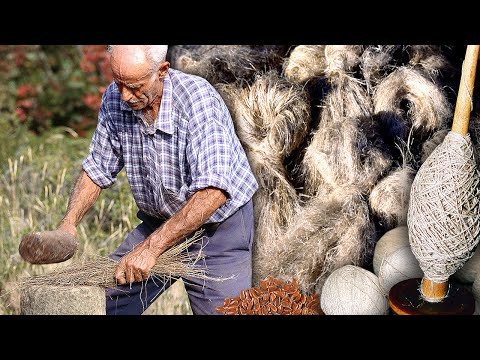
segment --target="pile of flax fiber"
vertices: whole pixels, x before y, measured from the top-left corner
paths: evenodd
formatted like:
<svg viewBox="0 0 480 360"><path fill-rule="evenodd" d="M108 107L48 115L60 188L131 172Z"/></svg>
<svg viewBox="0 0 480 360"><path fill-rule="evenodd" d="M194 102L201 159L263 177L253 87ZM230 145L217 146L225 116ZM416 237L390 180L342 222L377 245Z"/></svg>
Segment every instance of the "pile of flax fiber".
<svg viewBox="0 0 480 360"><path fill-rule="evenodd" d="M268 48L216 46L215 52L229 56L195 57L207 64L200 70L178 56L172 63L182 70L203 75L217 88L229 107L238 136L244 147L260 187L254 198L255 234L253 260L253 281L255 287L270 276L285 282L297 279L299 287L305 294L320 293L325 279L336 269L349 264L371 269L374 249L377 240L387 231L398 226L405 225L411 184L420 165L442 140L451 124L452 111L456 96L454 89L458 87L464 51L463 47L427 45L291 45L280 66L264 60L261 66L250 66L246 57L251 56L250 64L260 64L259 59ZM212 76L211 69L219 66L219 59L229 63L218 74L230 74L221 78Z"/></svg>

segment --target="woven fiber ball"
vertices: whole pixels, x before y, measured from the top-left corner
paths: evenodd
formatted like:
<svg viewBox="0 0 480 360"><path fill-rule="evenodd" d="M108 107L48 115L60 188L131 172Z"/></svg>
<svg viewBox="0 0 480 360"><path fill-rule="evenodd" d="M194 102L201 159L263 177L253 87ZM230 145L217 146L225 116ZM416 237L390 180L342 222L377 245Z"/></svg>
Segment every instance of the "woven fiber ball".
<svg viewBox="0 0 480 360"><path fill-rule="evenodd" d="M380 267L378 275L380 284L384 290L386 296L393 286L401 281L414 278L423 278L423 272L420 267L418 261L413 254L409 245L399 248L385 257L384 257Z"/></svg>
<svg viewBox="0 0 480 360"><path fill-rule="evenodd" d="M62 286L32 286L27 288L27 287L21 289L21 314L26 315L106 315L106 298L104 288L89 286L68 287Z"/></svg>
<svg viewBox="0 0 480 360"><path fill-rule="evenodd" d="M375 274L378 275L380 270L380 267L384 258L398 249L409 245L408 229L407 226L400 226L386 232L377 242L375 246L373 261L373 269Z"/></svg>
<svg viewBox="0 0 480 360"><path fill-rule="evenodd" d="M359 267L351 265L347 265L332 272L325 282L321 295L321 308L326 315L387 315L388 307L387 299L382 290L377 276L371 272Z"/></svg>
<svg viewBox="0 0 480 360"><path fill-rule="evenodd" d="M477 274L479 273L480 265L480 251L476 251L472 257L452 276L463 283L473 283Z"/></svg>

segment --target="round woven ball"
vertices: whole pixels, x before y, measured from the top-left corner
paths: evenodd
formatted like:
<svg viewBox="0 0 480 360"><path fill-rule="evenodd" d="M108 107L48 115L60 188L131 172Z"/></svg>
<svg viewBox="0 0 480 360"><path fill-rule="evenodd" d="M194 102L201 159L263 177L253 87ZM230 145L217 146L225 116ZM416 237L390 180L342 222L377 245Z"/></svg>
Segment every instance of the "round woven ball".
<svg viewBox="0 0 480 360"><path fill-rule="evenodd" d="M58 286L33 286L21 289L21 314L26 315L106 315L106 300L105 289L99 287L87 286L72 287Z"/></svg>
<svg viewBox="0 0 480 360"><path fill-rule="evenodd" d="M375 246L373 261L373 269L375 274L378 275L379 273L380 267L384 258L398 249L403 247L409 245L408 230L407 226L400 226L386 232L377 242Z"/></svg>
<svg viewBox="0 0 480 360"><path fill-rule="evenodd" d="M325 282L321 295L321 308L326 315L385 315L388 310L388 304L387 299L382 290L377 276L371 272L359 267L351 265L347 265L332 272Z"/></svg>
<svg viewBox="0 0 480 360"><path fill-rule="evenodd" d="M419 265L418 261L413 254L409 245L397 249L384 258L381 264L378 275L380 284L387 296L393 286L401 281L414 278L422 278L424 274Z"/></svg>

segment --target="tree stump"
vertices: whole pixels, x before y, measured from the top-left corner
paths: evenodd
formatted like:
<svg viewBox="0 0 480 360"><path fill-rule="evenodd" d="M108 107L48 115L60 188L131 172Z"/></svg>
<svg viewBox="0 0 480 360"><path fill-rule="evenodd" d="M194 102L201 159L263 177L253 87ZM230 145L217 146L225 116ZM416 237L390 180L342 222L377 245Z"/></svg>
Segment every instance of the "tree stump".
<svg viewBox="0 0 480 360"><path fill-rule="evenodd" d="M90 286L72 287L58 286L32 286L21 290L21 315L106 315L106 302L105 291L103 288Z"/></svg>

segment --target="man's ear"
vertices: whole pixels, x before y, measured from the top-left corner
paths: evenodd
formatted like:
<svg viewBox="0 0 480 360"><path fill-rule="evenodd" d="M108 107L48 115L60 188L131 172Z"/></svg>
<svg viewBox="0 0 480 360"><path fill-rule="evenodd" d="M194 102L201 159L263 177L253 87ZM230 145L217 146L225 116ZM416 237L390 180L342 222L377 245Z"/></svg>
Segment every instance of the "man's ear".
<svg viewBox="0 0 480 360"><path fill-rule="evenodd" d="M167 73L169 68L170 68L170 63L167 61L166 61L161 64L159 69L158 72L159 78L162 79L166 76Z"/></svg>

